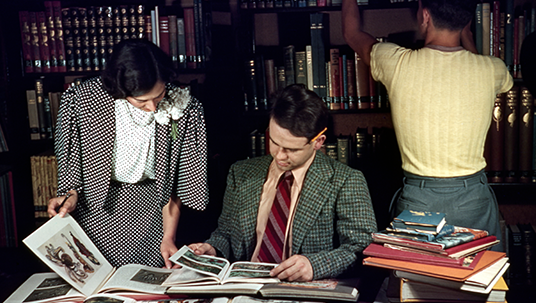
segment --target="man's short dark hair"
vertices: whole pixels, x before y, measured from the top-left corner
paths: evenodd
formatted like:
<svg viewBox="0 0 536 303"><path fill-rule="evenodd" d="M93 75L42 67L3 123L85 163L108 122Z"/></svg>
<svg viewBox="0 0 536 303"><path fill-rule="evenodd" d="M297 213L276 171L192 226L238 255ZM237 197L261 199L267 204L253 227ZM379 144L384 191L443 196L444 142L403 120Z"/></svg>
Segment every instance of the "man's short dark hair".
<svg viewBox="0 0 536 303"><path fill-rule="evenodd" d="M288 86L279 93L272 106L270 117L280 126L285 129L289 130L291 134L297 137L306 137L309 141L316 136L327 126L329 113L325 104L321 98L314 92L309 90L302 84L294 84Z"/></svg>
<svg viewBox="0 0 536 303"><path fill-rule="evenodd" d="M122 41L113 47L113 52L107 61L104 69L102 75L104 89L113 97L117 99L124 99L127 97L134 97L143 95L149 92L156 84L159 81L166 83L171 81L175 76L175 72L172 66L171 60L164 51L148 40L140 39L129 39Z"/></svg>
<svg viewBox="0 0 536 303"><path fill-rule="evenodd" d="M434 26L439 29L446 29L452 31L462 30L472 19L474 17L477 4L475 0L421 0L422 8L427 8L431 14Z"/></svg>

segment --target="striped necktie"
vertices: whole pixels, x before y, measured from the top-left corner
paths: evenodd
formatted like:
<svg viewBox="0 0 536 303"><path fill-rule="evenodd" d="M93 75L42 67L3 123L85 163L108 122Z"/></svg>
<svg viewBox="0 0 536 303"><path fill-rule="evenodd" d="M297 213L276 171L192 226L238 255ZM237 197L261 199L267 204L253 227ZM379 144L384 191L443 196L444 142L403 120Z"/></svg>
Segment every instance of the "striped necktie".
<svg viewBox="0 0 536 303"><path fill-rule="evenodd" d="M282 259L286 228L289 214L290 204L290 189L294 179L291 171L285 172L278 185L275 198L271 210L263 237L261 247L259 254L259 259L261 262L274 263L281 263Z"/></svg>

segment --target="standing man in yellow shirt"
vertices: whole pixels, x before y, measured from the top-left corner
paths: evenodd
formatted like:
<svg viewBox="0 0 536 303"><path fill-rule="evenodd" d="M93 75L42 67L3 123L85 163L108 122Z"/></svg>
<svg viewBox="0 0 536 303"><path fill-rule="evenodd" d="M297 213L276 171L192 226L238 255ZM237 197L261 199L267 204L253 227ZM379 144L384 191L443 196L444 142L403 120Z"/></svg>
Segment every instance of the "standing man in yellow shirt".
<svg viewBox="0 0 536 303"><path fill-rule="evenodd" d="M492 111L496 94L509 90L514 82L504 63L498 58L475 54L475 48L469 26L476 10L476 1L466 0L420 0L417 18L420 33L424 36L424 47L417 50L408 49L392 43L377 43L376 39L362 30L359 10L355 0L343 0L342 15L344 36L347 42L370 67L373 78L386 86L389 95L393 122L402 158L402 166L405 176L403 186L399 192L395 215L406 209L434 211L446 213L448 224L488 230L491 234L501 238L498 207L494 193L488 184L484 170L486 163L483 153L486 135L491 123Z"/></svg>

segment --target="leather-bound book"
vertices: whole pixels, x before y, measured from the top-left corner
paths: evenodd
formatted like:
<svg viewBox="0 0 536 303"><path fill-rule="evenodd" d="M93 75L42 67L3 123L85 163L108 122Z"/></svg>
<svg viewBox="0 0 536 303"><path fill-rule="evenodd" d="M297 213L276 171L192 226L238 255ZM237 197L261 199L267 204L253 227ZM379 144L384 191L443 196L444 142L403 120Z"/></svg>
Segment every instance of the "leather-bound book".
<svg viewBox="0 0 536 303"><path fill-rule="evenodd" d="M51 1L52 3L53 14L53 18L55 34L55 38L57 58L57 68L58 72L67 72L66 63L65 51L64 38L64 33L62 19L62 10L60 1Z"/></svg>
<svg viewBox="0 0 536 303"><path fill-rule="evenodd" d="M365 109L370 108L370 103L369 82L369 68L360 58L359 54L355 53L356 85L357 109Z"/></svg>
<svg viewBox="0 0 536 303"><path fill-rule="evenodd" d="M492 117L492 120L488 135L489 144L488 145L489 156L487 159L487 166L489 181L493 183L500 183L504 181L503 171L504 169L504 154L505 132L505 103L506 93L496 95Z"/></svg>
<svg viewBox="0 0 536 303"><path fill-rule="evenodd" d="M347 66L347 80L348 100L348 109L356 109L356 90L355 65L352 59L346 59L347 61L346 68Z"/></svg>
<svg viewBox="0 0 536 303"><path fill-rule="evenodd" d="M29 20L31 40L31 49L33 62L32 64L34 71L38 73L42 72L42 64L40 51L39 38L39 30L37 16L37 12L29 12Z"/></svg>
<svg viewBox="0 0 536 303"><path fill-rule="evenodd" d="M89 42L88 40L89 59L90 65L92 70L97 71L101 70L100 62L99 57L99 43L98 39L97 18L97 8L93 6L87 7L87 16L88 32Z"/></svg>
<svg viewBox="0 0 536 303"><path fill-rule="evenodd" d="M328 14L320 13L311 13L310 17L311 43L313 67L313 89L321 98L326 99L328 96L326 74L325 43L329 42L328 30L329 16Z"/></svg>
<svg viewBox="0 0 536 303"><path fill-rule="evenodd" d="M523 183L528 183L532 182L532 168L533 128L534 119L533 108L533 98L528 89L524 87L521 88L519 131L519 173L520 171L519 181Z"/></svg>
<svg viewBox="0 0 536 303"><path fill-rule="evenodd" d="M330 51L330 64L329 73L330 79L329 77L330 83L330 95L332 98L331 102L339 105L338 106L337 109L341 109L341 102L340 85L341 87L340 78L340 68L339 64L340 56L339 49L333 47Z"/></svg>
<svg viewBox="0 0 536 303"><path fill-rule="evenodd" d="M285 72L286 86L296 83L295 78L296 75L295 70L295 48L293 45L289 45L284 48L284 60Z"/></svg>
<svg viewBox="0 0 536 303"><path fill-rule="evenodd" d="M22 45L22 49L24 70L26 73L30 73L34 72L32 56L31 34L30 30L29 11L19 11L19 17L21 37Z"/></svg>
<svg viewBox="0 0 536 303"><path fill-rule="evenodd" d="M82 47L81 27L80 10L83 8L72 7L68 10L70 11L71 25L71 29L73 40L74 65L75 71L82 71L84 70L83 66Z"/></svg>
<svg viewBox="0 0 536 303"><path fill-rule="evenodd" d="M264 63L264 59L263 55L259 54L255 56L255 80L258 104L259 105L259 109L263 110L267 110L268 108L267 92L266 85L266 75Z"/></svg>
<svg viewBox="0 0 536 303"><path fill-rule="evenodd" d="M264 63L265 67L266 86L267 92L267 97L270 99L274 97L276 95L277 91L277 86L276 69L274 65L274 60L272 59L266 59Z"/></svg>
<svg viewBox="0 0 536 303"><path fill-rule="evenodd" d="M75 63L74 42L74 38L72 30L72 22L69 8L61 8L62 18L62 26L63 30L64 44L66 64L66 71L75 71Z"/></svg>
<svg viewBox="0 0 536 303"><path fill-rule="evenodd" d="M46 24L45 24L48 36L48 46L50 58L50 66L51 72L58 72L58 65L56 39L56 35L54 19L54 15L52 3L51 1L44 1L45 11L45 20Z"/></svg>
<svg viewBox="0 0 536 303"><path fill-rule="evenodd" d="M170 42L169 21L169 17L167 16L160 16L159 19L159 25L160 33L159 31L160 39L160 48L168 55L170 55Z"/></svg>
<svg viewBox="0 0 536 303"><path fill-rule="evenodd" d="M517 182L518 180L519 146L519 106L518 87L515 86L506 93L505 119L506 117L505 126L505 147L504 151L505 163L505 182Z"/></svg>
<svg viewBox="0 0 536 303"><path fill-rule="evenodd" d="M80 53L82 60L82 69L86 71L90 71L94 70L94 66L93 68L90 52L91 54L91 39L89 33L89 27L88 10L85 8L79 8L80 32L79 31L80 38L80 44L81 46Z"/></svg>

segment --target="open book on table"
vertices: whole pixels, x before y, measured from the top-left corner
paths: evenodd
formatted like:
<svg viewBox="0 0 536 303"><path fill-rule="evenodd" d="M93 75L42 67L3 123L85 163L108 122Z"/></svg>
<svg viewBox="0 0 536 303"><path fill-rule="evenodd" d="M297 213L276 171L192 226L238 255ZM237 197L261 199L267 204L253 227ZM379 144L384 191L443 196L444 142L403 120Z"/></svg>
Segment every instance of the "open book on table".
<svg viewBox="0 0 536 303"><path fill-rule="evenodd" d="M281 282L278 278L270 276L269 272L279 264L267 263L239 262L231 263L224 258L206 255L196 255L188 246L184 246L171 257L170 261L189 269L199 274L196 279L190 280L185 279L180 275L174 275L166 281L165 285L185 286L236 283L242 282L245 283L258 283L263 284Z"/></svg>
<svg viewBox="0 0 536 303"><path fill-rule="evenodd" d="M38 276L29 285L33 287L20 287L14 292L29 297L41 293L39 302L60 301L75 295L84 298L97 293L116 293L165 295L167 288L162 283L174 273L178 274L185 269L164 269L135 264L130 264L115 268L109 263L73 218L68 214L63 218L56 216L49 220L25 239L23 241L54 273L66 283L52 282L52 278L34 274ZM39 286L36 281L44 283L57 283L57 286L51 284L51 288L47 288L45 293ZM47 297L41 294L47 293Z"/></svg>

